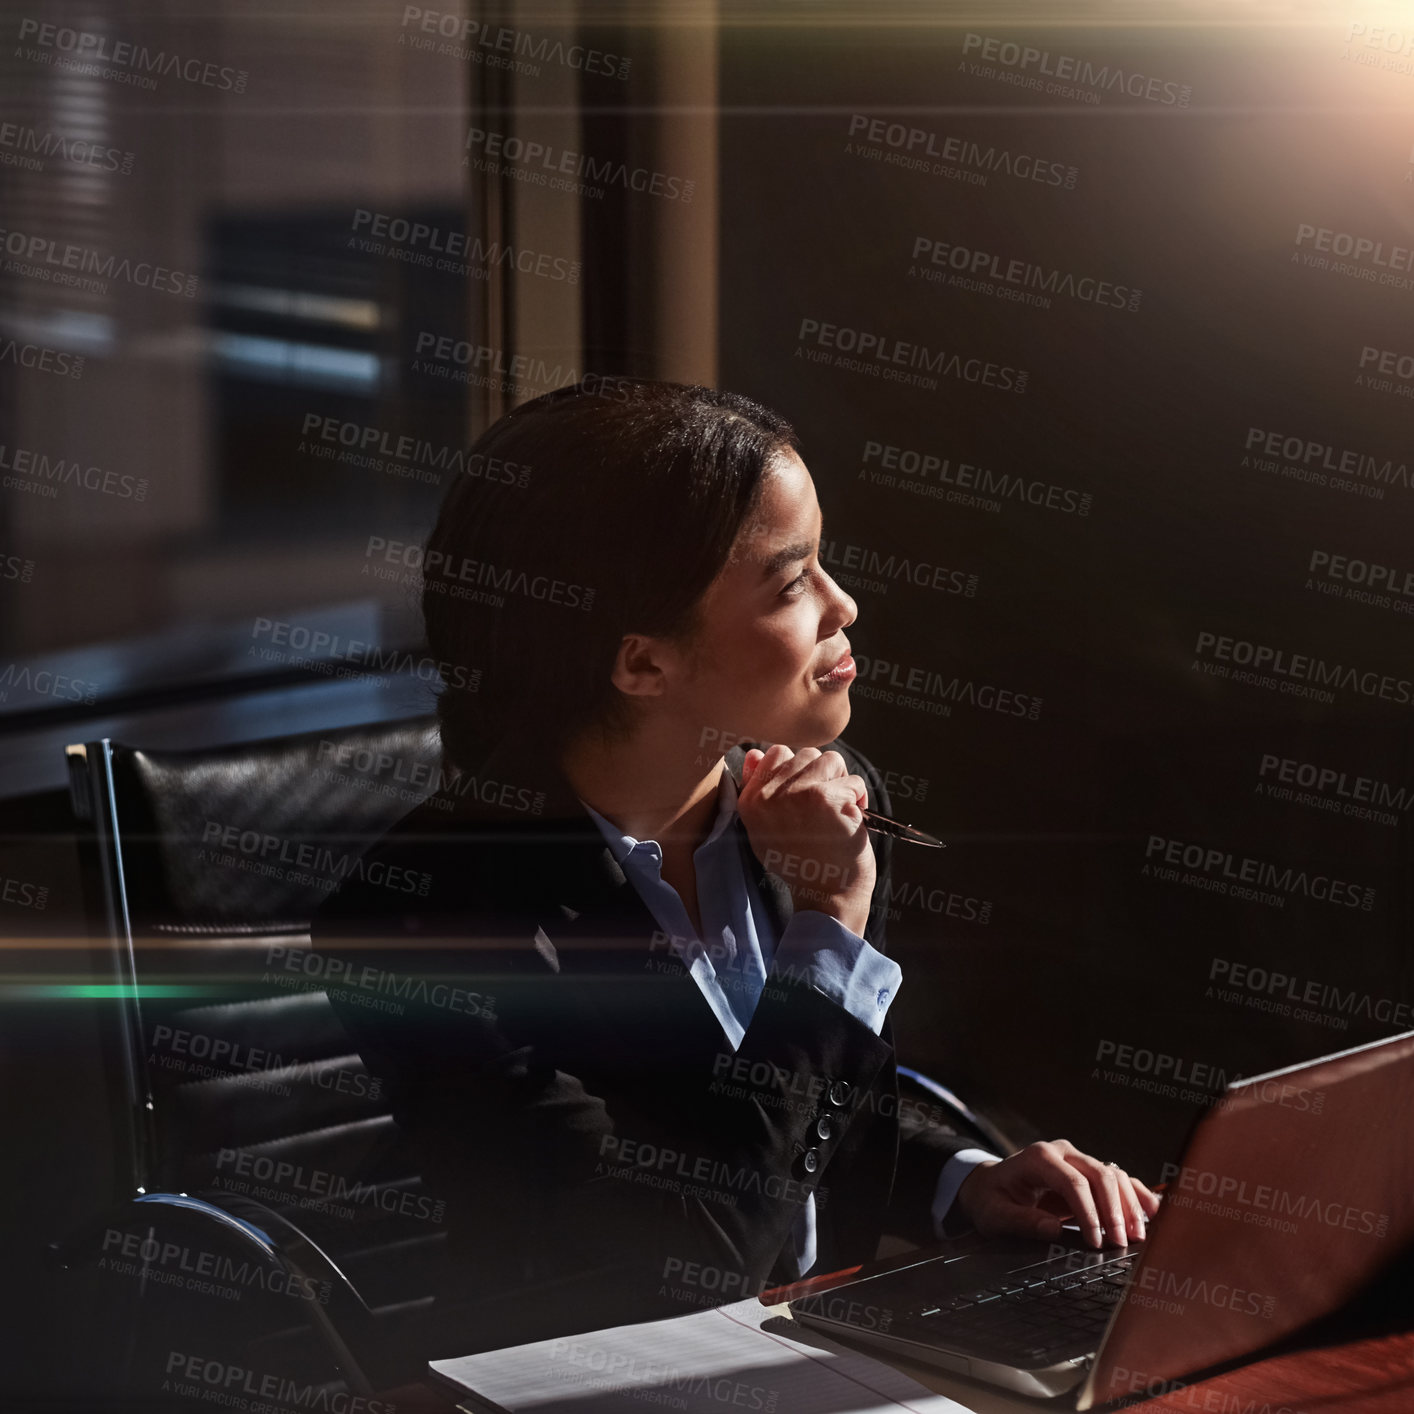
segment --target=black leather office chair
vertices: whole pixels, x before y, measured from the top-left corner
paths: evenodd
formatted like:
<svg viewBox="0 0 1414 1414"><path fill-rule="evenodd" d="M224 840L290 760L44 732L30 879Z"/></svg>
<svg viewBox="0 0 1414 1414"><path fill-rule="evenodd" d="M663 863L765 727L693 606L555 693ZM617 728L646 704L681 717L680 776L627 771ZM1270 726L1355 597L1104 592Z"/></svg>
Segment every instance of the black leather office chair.
<svg viewBox="0 0 1414 1414"><path fill-rule="evenodd" d="M111 971L115 1004L105 1012L121 1191L114 1210L54 1247L64 1266L116 1270L109 1295L139 1292L166 1323L183 1301L219 1316L225 1340L238 1325L253 1369L332 1374L359 1395L415 1378L420 1363L402 1339L434 1306L445 1244L436 1197L425 1192L400 1143L379 1077L368 1075L327 1001L307 931L315 908L370 843L436 785L440 747L431 718L196 752L139 751L104 740L68 748L74 810L87 826L93 915ZM143 1338L129 1328L113 1340L130 1368ZM118 1301L136 1318L143 1303ZM175 1335L148 1331L160 1346Z"/></svg>

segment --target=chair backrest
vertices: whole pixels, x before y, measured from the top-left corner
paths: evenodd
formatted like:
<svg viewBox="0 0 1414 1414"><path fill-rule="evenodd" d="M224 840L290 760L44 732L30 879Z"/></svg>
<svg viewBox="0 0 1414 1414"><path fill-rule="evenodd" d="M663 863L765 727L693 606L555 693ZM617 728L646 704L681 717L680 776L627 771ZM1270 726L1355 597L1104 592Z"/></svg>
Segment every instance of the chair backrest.
<svg viewBox="0 0 1414 1414"><path fill-rule="evenodd" d="M439 1204L425 1192L398 1136L381 1078L368 1074L328 1002L309 943L309 923L318 905L384 831L437 787L441 749L432 719L417 719L201 751L142 751L105 740L68 748L75 810L91 824L102 896L95 901L117 991L118 1088L132 1190L246 1195L285 1215L335 1259L371 1309L398 1313L429 1302L445 1247Z"/></svg>

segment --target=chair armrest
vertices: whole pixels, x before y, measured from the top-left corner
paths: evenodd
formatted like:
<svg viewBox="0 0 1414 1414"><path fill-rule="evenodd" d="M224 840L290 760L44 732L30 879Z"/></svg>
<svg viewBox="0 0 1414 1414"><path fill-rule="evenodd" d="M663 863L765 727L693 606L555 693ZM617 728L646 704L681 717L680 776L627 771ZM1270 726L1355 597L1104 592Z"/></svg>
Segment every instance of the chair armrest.
<svg viewBox="0 0 1414 1414"><path fill-rule="evenodd" d="M934 1079L912 1068L897 1066L897 1073L901 1081L909 1083L923 1091L948 1114L955 1128L964 1134L970 1129L984 1141L987 1146L1004 1157L1021 1148L987 1116L978 1112L964 1102L952 1091Z"/></svg>
<svg viewBox="0 0 1414 1414"><path fill-rule="evenodd" d="M233 1245L269 1277L278 1274L287 1293L302 1296L309 1318L354 1394L376 1394L359 1353L371 1349L370 1309L336 1262L293 1222L258 1201L222 1192L219 1204L205 1197L168 1193L142 1194L102 1214L64 1238L49 1245L50 1261L66 1270L100 1258L117 1246L127 1246L134 1228L150 1229L150 1235L140 1240L136 1257L145 1265L161 1271L164 1262L189 1252L189 1240L179 1240L181 1223L194 1222Z"/></svg>

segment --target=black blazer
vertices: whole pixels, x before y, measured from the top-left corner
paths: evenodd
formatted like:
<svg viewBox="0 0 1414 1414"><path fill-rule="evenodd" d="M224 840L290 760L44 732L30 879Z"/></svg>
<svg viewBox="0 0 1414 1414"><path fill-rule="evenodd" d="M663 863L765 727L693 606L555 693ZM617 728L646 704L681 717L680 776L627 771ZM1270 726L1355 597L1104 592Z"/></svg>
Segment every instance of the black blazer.
<svg viewBox="0 0 1414 1414"><path fill-rule="evenodd" d="M321 909L312 930L332 1003L371 1073L388 1085L397 1124L414 1148L431 1199L445 1201L456 1291L477 1313L450 1341L449 1354L667 1315L748 1295L798 1274L789 1233L808 1192L816 1193L818 1273L872 1259L884 1228L923 1244L933 1239L928 1205L943 1161L971 1141L899 1108L890 1028L879 1037L802 978L769 978L738 1052L732 1053L718 1021L559 770L505 748L474 777L456 777L389 831ZM783 930L793 908L784 880L761 867L739 818L732 825L762 898ZM871 833L879 874L865 936L885 950L891 840ZM838 740L831 745L867 783L870 808L891 810L881 777L867 760ZM725 755L739 785L745 743Z"/></svg>

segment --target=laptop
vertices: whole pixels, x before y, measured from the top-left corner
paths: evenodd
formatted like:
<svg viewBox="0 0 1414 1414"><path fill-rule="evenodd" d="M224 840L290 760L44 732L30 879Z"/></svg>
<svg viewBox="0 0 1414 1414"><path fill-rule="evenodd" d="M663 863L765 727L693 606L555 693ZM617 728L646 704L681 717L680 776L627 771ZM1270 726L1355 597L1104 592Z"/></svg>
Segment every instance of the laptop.
<svg viewBox="0 0 1414 1414"><path fill-rule="evenodd" d="M1163 1166L1164 1197L1143 1241L1126 1248L1088 1249L1074 1229L1053 1242L968 1235L790 1302L792 1317L803 1325L1016 1392L1056 1400L1054 1407L1086 1410L1111 1401L1173 1393L1197 1372L1238 1361L1340 1308L1410 1250L1414 1230L1414 1032L1232 1083L1198 1120L1178 1162Z"/></svg>

